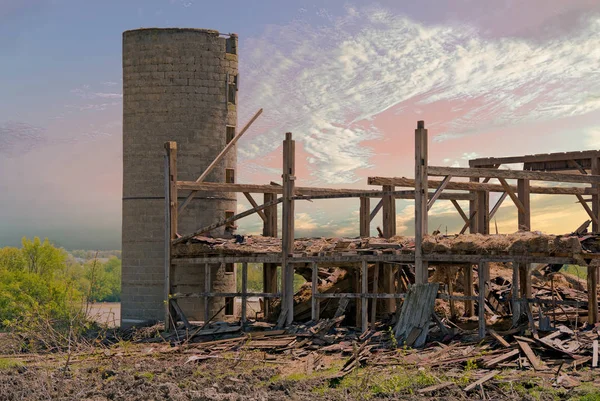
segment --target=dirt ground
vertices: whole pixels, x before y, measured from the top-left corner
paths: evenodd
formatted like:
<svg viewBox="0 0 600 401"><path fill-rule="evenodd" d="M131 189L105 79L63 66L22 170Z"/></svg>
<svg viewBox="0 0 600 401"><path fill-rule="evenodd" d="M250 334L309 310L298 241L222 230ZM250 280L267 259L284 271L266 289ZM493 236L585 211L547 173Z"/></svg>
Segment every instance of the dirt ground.
<svg viewBox="0 0 600 401"><path fill-rule="evenodd" d="M0 340L3 344L0 360L0 401L57 399L64 400L248 400L357 400L381 399L402 400L422 399L449 400L480 399L531 400L600 400L600 382L595 371L585 369L569 375L575 380L573 385L557 386L553 373L512 370L501 371L495 379L469 392L464 392L464 387L480 378L477 367L469 362L459 368L432 369L402 362L408 354L403 348L396 351L398 364L381 364L376 356L365 366L357 368L341 379L339 372L346 359L337 354L330 356L324 355L317 368L313 370L307 356L298 358L290 353L270 355L254 350L244 350L208 357L191 344L186 347L172 347L167 344L136 344L123 342L108 348L97 347L73 354L69 357L67 353L38 355L12 353L5 336ZM445 389L424 394L418 392L423 389L441 383L450 383Z"/></svg>

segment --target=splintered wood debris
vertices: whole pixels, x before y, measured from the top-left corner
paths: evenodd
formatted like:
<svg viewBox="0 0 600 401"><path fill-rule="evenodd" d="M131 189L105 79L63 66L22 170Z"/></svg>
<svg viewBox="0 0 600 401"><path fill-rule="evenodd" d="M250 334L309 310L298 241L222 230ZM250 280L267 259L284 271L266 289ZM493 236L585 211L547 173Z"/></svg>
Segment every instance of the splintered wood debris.
<svg viewBox="0 0 600 401"><path fill-rule="evenodd" d="M587 235L583 236L571 235L560 236L543 234L538 232L520 232L512 234L487 235L477 234L447 235L425 236L423 243L423 252L437 254L520 255L535 254L554 255L567 255L596 252L600 250L600 243L598 235ZM294 256L325 256L335 254L347 254L414 253L414 237L395 236L389 239L379 238L301 238L294 241ZM275 254L281 252L281 239L276 238L250 235L246 236L237 235L231 239L197 236L185 243L175 245L174 257L183 257L201 254L241 255L260 254Z"/></svg>

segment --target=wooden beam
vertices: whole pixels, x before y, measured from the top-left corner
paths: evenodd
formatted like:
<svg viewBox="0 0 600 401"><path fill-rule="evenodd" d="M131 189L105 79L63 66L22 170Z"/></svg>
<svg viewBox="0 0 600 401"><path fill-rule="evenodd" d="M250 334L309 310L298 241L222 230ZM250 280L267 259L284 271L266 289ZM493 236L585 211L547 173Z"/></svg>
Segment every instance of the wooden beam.
<svg viewBox="0 0 600 401"><path fill-rule="evenodd" d="M490 219L492 219L506 198L508 194L507 192L503 192L501 196L497 201L494 206L490 212Z"/></svg>
<svg viewBox="0 0 600 401"><path fill-rule="evenodd" d="M242 326L246 324L247 318L247 296L248 290L247 292L248 280L248 262L244 262L242 265L242 275L241 286L242 284L241 293L242 291L241 298L241 322Z"/></svg>
<svg viewBox="0 0 600 401"><path fill-rule="evenodd" d="M530 193L540 194L571 195L578 194L585 195L593 195L593 189L589 187L554 187L530 186ZM504 186L498 184L480 183L476 182L450 182L445 189L449 190L476 191L501 192L505 192ZM385 185L393 185L397 187L415 187L415 179L400 177L368 177L368 184L380 186ZM437 188L441 182L440 180L428 180L428 188ZM511 186L514 192L517 186ZM497 170L500 171L507 171L505 170Z"/></svg>
<svg viewBox="0 0 600 401"><path fill-rule="evenodd" d="M279 198L259 206L257 208L253 208L233 216L227 219L222 219L218 222L195 231L193 233L179 237L173 241L173 245L175 245L186 241L196 236L210 231L221 226L225 225L255 213L259 210L263 210L264 209L282 202L284 198Z"/></svg>
<svg viewBox="0 0 600 401"><path fill-rule="evenodd" d="M370 214L369 217L369 221L372 222L372 221L382 207L383 205L383 199L380 199L380 200L373 210Z"/></svg>
<svg viewBox="0 0 600 401"><path fill-rule="evenodd" d="M429 211L432 207L435 202L440 196L447 185L450 181L452 177L451 175L447 175L442 181L430 199L427 205L427 210Z"/></svg>
<svg viewBox="0 0 600 401"><path fill-rule="evenodd" d="M361 327L364 334L368 329L368 300L365 296L368 292L368 266L367 261L363 261L361 268L361 295L363 295L361 298Z"/></svg>
<svg viewBox="0 0 600 401"><path fill-rule="evenodd" d="M597 271L598 267L593 263L587 267L587 281L588 303L588 322L591 326L598 322L598 293L597 295L598 287L598 273Z"/></svg>
<svg viewBox="0 0 600 401"><path fill-rule="evenodd" d="M481 339L485 338L486 333L485 310L485 296L486 278L486 274L485 272L488 267L487 262L480 262L478 270L479 289L478 310L479 334L479 338Z"/></svg>
<svg viewBox="0 0 600 401"><path fill-rule="evenodd" d="M379 276L379 272L380 268L379 263L375 263L373 267L373 271L372 294L378 294ZM377 311L377 300L375 297L371 302L371 330L375 330L376 319Z"/></svg>
<svg viewBox="0 0 600 401"><path fill-rule="evenodd" d="M428 142L427 138L428 134L423 121L418 121L415 133L415 273L416 277L415 284L423 284L428 282L428 263L423 260L422 245L423 237L428 234L427 198L428 198L427 184L428 168Z"/></svg>
<svg viewBox="0 0 600 401"><path fill-rule="evenodd" d="M520 213L526 213L526 210L524 205L523 204L514 192L510 185L509 186L505 179L501 178L498 179L508 195L514 203Z"/></svg>
<svg viewBox="0 0 600 401"><path fill-rule="evenodd" d="M592 186L592 211L595 216L600 217L600 198L599 193L600 189L600 185L594 184ZM600 160L597 156L591 159L591 174L596 175L600 175ZM600 232L600 224L596 223L592 223L592 232Z"/></svg>
<svg viewBox="0 0 600 401"><path fill-rule="evenodd" d="M592 158L596 158L600 157L600 150L589 150L587 151L564 152L545 154L539 154L508 157L492 158L481 158L469 160L469 166L474 167L485 166L495 164L503 164L526 163L578 160Z"/></svg>
<svg viewBox="0 0 600 401"><path fill-rule="evenodd" d="M466 297L471 297L474 295L473 278L473 266L471 263L467 263L464 268L464 281L463 285L464 287L464 293ZM465 316L470 317L474 316L474 302L469 299L465 301Z"/></svg>
<svg viewBox="0 0 600 401"><path fill-rule="evenodd" d="M393 195L397 199L414 199L414 191L386 191L351 189L341 189L310 187L296 187L296 199L320 199L353 197L354 198L366 197L381 198L385 196ZM224 192L273 193L282 194L283 190L281 186L270 185L252 184L217 183L205 182L198 183L191 181L178 181L177 186L179 190L193 190L199 192ZM471 196L465 193L442 193L439 198L441 200L469 200ZM429 193L433 196L433 191Z"/></svg>
<svg viewBox="0 0 600 401"><path fill-rule="evenodd" d="M255 200L253 198L250 193L246 192L243 193L246 198L253 207L253 208L257 208L259 207ZM257 210L257 214L260 216L263 221L263 222L267 222L267 218L265 214L262 210Z"/></svg>
<svg viewBox="0 0 600 401"><path fill-rule="evenodd" d="M489 225L490 221L489 212L489 192L485 191L479 191L475 194L477 195L477 204L478 202L477 211L478 211L476 216L477 222L477 232L482 234L489 235Z"/></svg>
<svg viewBox="0 0 600 401"><path fill-rule="evenodd" d="M518 212L518 230L520 231L524 230L529 232L531 229L531 212L530 197L531 189L530 185L529 180L520 179L517 183L517 194L518 198L523 206L523 210L519 209Z"/></svg>
<svg viewBox="0 0 600 401"><path fill-rule="evenodd" d="M581 174L586 175L587 175L587 173L585 169L578 163L574 160L568 160L567 163L579 171Z"/></svg>
<svg viewBox="0 0 600 401"><path fill-rule="evenodd" d="M177 146L176 142L166 142L164 145L165 151L164 164L165 188L165 218L164 249L165 253L164 260L164 303L165 309L164 314L165 330L170 331L176 327L176 313L170 301L172 290L173 266L171 262L172 254L172 241L177 235L178 214L177 211Z"/></svg>
<svg viewBox="0 0 600 401"><path fill-rule="evenodd" d="M318 293L318 265L315 261L312 264L312 277L311 288L312 292L311 307L311 319L315 322L319 320L320 310L320 305L319 301L317 297Z"/></svg>
<svg viewBox="0 0 600 401"><path fill-rule="evenodd" d="M390 238L396 235L396 205L394 196L390 195L382 196L383 206L382 208L383 212L382 224L383 226L383 234L384 238ZM394 187L390 186L384 186L383 188L384 192L392 193L394 191Z"/></svg>
<svg viewBox="0 0 600 401"><path fill-rule="evenodd" d="M211 281L211 265L208 263L204 263L204 288L205 294L209 294L212 288ZM203 300L204 304L204 324L208 324L211 317L210 310L210 297L207 295L205 295Z"/></svg>
<svg viewBox="0 0 600 401"><path fill-rule="evenodd" d="M226 144L226 146L206 169L198 178L195 182L200 182L204 181L221 160L222 160L233 147L236 143L262 113L264 109L260 108L255 114L247 124L243 128L240 132L238 132L230 142ZM180 214L196 195L197 191L193 190L179 207Z"/></svg>
<svg viewBox="0 0 600 401"><path fill-rule="evenodd" d="M370 237L370 198L366 197L360 197L359 221L359 233L360 237Z"/></svg>
<svg viewBox="0 0 600 401"><path fill-rule="evenodd" d="M450 167L430 166L427 173L431 176L443 176L452 175L458 177L487 177L501 179L523 179L545 181L583 183L600 183L600 176L588 175L581 175L557 173L532 171L514 170L505 170L486 168L470 168Z"/></svg>
<svg viewBox="0 0 600 401"><path fill-rule="evenodd" d="M267 293L277 293L278 288L277 281L277 264L271 263L263 263L263 291ZM275 206L268 207L264 209L265 216L267 220L263 223L263 236L268 237L278 237L277 222L277 217L278 213L276 204ZM271 299L267 299L264 303L264 310L265 318L269 319L272 311L273 303ZM264 203L268 203L276 199L276 194L270 193L264 193Z"/></svg>
<svg viewBox="0 0 600 401"><path fill-rule="evenodd" d="M293 310L294 294L293 284L294 274L294 265L288 262L288 260L294 248L294 215L295 175L295 142L292 138L292 133L287 131L283 145L283 171L282 178L283 196L282 219L282 287L283 291L282 314L284 310L286 314L286 324L289 325L293 322L294 314Z"/></svg>
<svg viewBox="0 0 600 401"><path fill-rule="evenodd" d="M576 195L577 199L578 197L579 202L585 210L588 215L592 220L592 222L596 225L598 225L598 219L597 217L592 210L585 201L581 195Z"/></svg>
<svg viewBox="0 0 600 401"><path fill-rule="evenodd" d="M465 223L469 223L469 219L461 207L459 203L455 200L451 200L452 203L458 212Z"/></svg>

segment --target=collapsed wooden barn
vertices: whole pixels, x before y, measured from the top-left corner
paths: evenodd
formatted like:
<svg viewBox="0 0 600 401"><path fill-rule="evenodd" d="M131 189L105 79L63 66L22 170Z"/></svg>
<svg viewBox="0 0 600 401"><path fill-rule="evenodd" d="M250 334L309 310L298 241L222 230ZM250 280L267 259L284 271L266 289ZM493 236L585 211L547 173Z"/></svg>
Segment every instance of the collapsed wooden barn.
<svg viewBox="0 0 600 401"><path fill-rule="evenodd" d="M458 266L463 272L464 295L454 294L452 280L444 281L434 296L448 300L451 307L457 302L464 302L465 316L478 315L480 338L486 335L486 298L490 288L489 263L496 262L512 264L513 273L509 307L515 323L524 315L531 320L530 304L561 305L570 302L554 298L554 293L544 299L531 296L531 265L579 265L587 269L588 323L595 324L598 320L597 281L598 277L597 260L600 256L595 246L582 246L583 241L596 242L596 237L582 230L563 236L531 232L530 194L572 195L590 216L593 234L598 232L600 169L599 165L600 151L573 152L470 160L468 168L428 166L428 134L423 121L419 121L415 133L415 178L369 177L368 184L381 188L368 190L297 187L295 183L295 143L290 132L283 142L282 184L273 183L265 185L203 182L210 172L243 134L248 125L237 134L197 181L179 181L177 175L177 143L165 143L165 197L166 201L165 242L165 321L168 328L176 328L178 321L188 322L177 302L181 298L199 297L205 300L204 324L212 320L208 306L211 298L241 298L241 326L248 324L246 301L250 296L264 298L264 317L274 319L279 327L287 327L295 321L294 272L302 271L311 282L310 301L310 319L319 320L321 303L324 299L356 300L355 324L365 331L382 315L396 314L399 321L402 310L399 306L411 287L429 283L432 271ZM294 205L298 201L359 197L359 215L360 239L300 239L294 237ZM177 216L195 195L201 193L243 193L253 207L245 212L234 214L191 233L178 233ZM430 235L428 212L434 203L443 200L450 200L465 223L457 236ZM172 289L170 278L177 267L190 264L204 266L205 291L195 293L178 293ZM241 292L214 292L209 284L211 265L241 263ZM263 236L236 236L230 239L212 238L206 234L217 227L234 225L235 220L257 213L263 221ZM513 235L491 235L489 227L491 219L506 198L510 198L518 209L518 233ZM395 199L415 199L415 238L397 237ZM351 285L343 292L338 289L321 293L318 287L320 268L336 266L349 272ZM247 283L248 262L263 265L263 292L248 293ZM384 216L379 238L370 238L369 224L380 211ZM574 186L532 186L531 181L578 184ZM500 169L502 164L523 163L523 170ZM499 200L490 208L490 192L501 193ZM259 205L251 195L263 193L264 203ZM410 266L414 277L403 276L403 266ZM457 202L469 200L469 209L466 213ZM182 193L187 196L183 203L177 202ZM278 217L277 206L282 203L282 215ZM282 238L277 240L278 224L281 228ZM474 271L478 272L478 283L474 284ZM452 180L467 177L469 182ZM506 180L517 180L516 187ZM377 200L376 206L371 207L371 199ZM278 265L282 272L278 283ZM489 183L496 178L500 184ZM436 176L444 179L429 180Z"/></svg>

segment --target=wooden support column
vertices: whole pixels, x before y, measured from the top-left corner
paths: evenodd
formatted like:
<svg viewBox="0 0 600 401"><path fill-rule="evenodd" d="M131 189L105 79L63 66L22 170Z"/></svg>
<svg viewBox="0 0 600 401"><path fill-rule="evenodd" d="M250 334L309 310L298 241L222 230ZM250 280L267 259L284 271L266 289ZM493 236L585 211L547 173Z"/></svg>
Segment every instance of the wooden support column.
<svg viewBox="0 0 600 401"><path fill-rule="evenodd" d="M463 282L465 296L474 296L473 277L473 265L469 263L464 266L464 284ZM470 317L474 316L474 300L465 300L464 304L465 306L465 316Z"/></svg>
<svg viewBox="0 0 600 401"><path fill-rule="evenodd" d="M370 237L370 198L366 197L360 197L359 224L359 232L360 237Z"/></svg>
<svg viewBox="0 0 600 401"><path fill-rule="evenodd" d="M520 271L519 264L515 263L512 263L512 292L511 297L512 319L512 323L515 328L518 324L521 316L521 302L519 301L520 295L519 285L520 279Z"/></svg>
<svg viewBox="0 0 600 401"><path fill-rule="evenodd" d="M478 205L477 208L478 212L476 217L478 233L488 235L490 223L489 218L489 191L478 191L476 196Z"/></svg>
<svg viewBox="0 0 600 401"><path fill-rule="evenodd" d="M384 195L382 198L383 219L382 223L383 227L383 236L386 238L390 238L396 235L396 210L395 195ZM383 191L390 192L394 192L394 186L383 186Z"/></svg>
<svg viewBox="0 0 600 401"><path fill-rule="evenodd" d="M598 322L598 294L597 296L598 275L597 270L598 268L594 260L587 268L587 279L588 301L588 324L594 324Z"/></svg>
<svg viewBox="0 0 600 401"><path fill-rule="evenodd" d="M396 267L392 264L386 264L379 262L379 271L382 278L382 283L383 293L390 294L396 293L396 277L395 273ZM386 298L388 299L383 299L380 303L383 307L381 311L383 313L394 313L396 310L396 300L391 298Z"/></svg>
<svg viewBox="0 0 600 401"><path fill-rule="evenodd" d="M530 184L529 180L523 179L519 179L517 182L517 196L523 207L523 210L519 209L518 212L518 231L531 231L530 198ZM519 280L520 294L522 298L531 298L532 294L530 270L530 265L528 264L519 263Z"/></svg>
<svg viewBox="0 0 600 401"><path fill-rule="evenodd" d="M248 262L244 262L242 265L242 273L241 304L241 322L242 326L246 324L247 318L247 295L248 273Z"/></svg>
<svg viewBox="0 0 600 401"><path fill-rule="evenodd" d="M422 255L422 248L423 236L428 234L428 218L427 214L428 194L428 175L427 171L428 159L428 135L424 121L418 121L415 133L415 264L416 284L423 284L428 282L428 262L424 261Z"/></svg>
<svg viewBox="0 0 600 401"><path fill-rule="evenodd" d="M205 294L208 294L211 292L211 265L207 263L204 266L204 290ZM207 324L210 319L210 297L207 295L205 295L203 299L204 301L204 323ZM232 300L233 302L233 297Z"/></svg>
<svg viewBox="0 0 600 401"><path fill-rule="evenodd" d="M477 197L477 192L474 191L470 191L470 194L473 195L473 199L469 201L469 232L472 234L479 232L477 215L478 213L478 207L479 205ZM469 182L475 182L479 183L479 178L469 178Z"/></svg>
<svg viewBox="0 0 600 401"><path fill-rule="evenodd" d="M168 331L175 328L177 315L171 303L170 296L172 292L173 267L171 262L172 248L172 240L176 238L177 234L178 213L177 212L177 156L177 146L176 142L166 142L164 146L165 148L165 215L165 236L164 283L164 301L165 309L164 313L165 326L165 330Z"/></svg>
<svg viewBox="0 0 600 401"><path fill-rule="evenodd" d="M277 293L277 264L271 263L263 263L263 291L266 293ZM268 237L277 237L277 205L265 208L264 212L266 219L263 223L263 236ZM272 312L273 300L272 298L265 298L264 305L264 313L265 319L269 318ZM264 203L270 202L277 199L277 194L271 193L264 193Z"/></svg>
<svg viewBox="0 0 600 401"><path fill-rule="evenodd" d="M488 262L480 262L478 271L479 281L478 317L479 327L479 338L482 339L484 338L486 333L485 310L485 295L486 279L488 266Z"/></svg>
<svg viewBox="0 0 600 401"><path fill-rule="evenodd" d="M316 296L318 293L318 265L316 262L312 262L312 279L311 288L312 292L311 305L311 320L315 321L319 320L320 310L320 300Z"/></svg>
<svg viewBox="0 0 600 401"><path fill-rule="evenodd" d="M292 133L287 132L283 144L283 172L282 176L283 196L282 221L282 290L283 292L282 313L286 313L286 325L292 324L294 317L293 302L294 288L293 290L294 268L293 264L288 263L289 257L293 252L294 244L294 200L293 200L295 184L295 142L292 138Z"/></svg>
<svg viewBox="0 0 600 401"><path fill-rule="evenodd" d="M363 334L368 330L368 300L365 296L368 292L368 265L366 260L363 259L361 269L361 296L362 294L361 301L361 325Z"/></svg>

